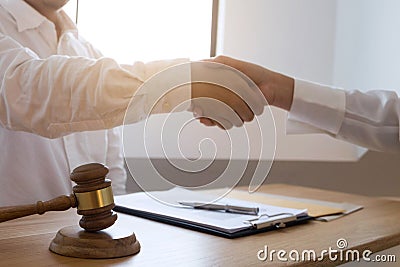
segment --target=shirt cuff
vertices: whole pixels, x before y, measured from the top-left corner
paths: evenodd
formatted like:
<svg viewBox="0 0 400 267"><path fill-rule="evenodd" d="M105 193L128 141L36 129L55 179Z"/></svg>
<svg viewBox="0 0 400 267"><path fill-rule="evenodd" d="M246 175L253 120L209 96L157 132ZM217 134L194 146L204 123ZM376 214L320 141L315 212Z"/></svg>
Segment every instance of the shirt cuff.
<svg viewBox="0 0 400 267"><path fill-rule="evenodd" d="M345 92L339 89L326 86L301 80L295 80L295 86L292 106L289 112L286 128L286 134L293 134L316 133L326 133L334 135L337 135L344 119L345 111Z"/></svg>

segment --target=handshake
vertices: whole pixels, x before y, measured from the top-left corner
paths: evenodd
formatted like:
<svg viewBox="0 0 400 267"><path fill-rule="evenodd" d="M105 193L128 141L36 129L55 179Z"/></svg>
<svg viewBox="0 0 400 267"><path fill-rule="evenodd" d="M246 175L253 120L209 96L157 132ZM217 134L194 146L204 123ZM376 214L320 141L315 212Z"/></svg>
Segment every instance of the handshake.
<svg viewBox="0 0 400 267"><path fill-rule="evenodd" d="M223 129L229 129L234 126L239 127L245 122L252 121L255 115L260 115L263 111L265 105L273 105L289 111L292 102L294 86L294 81L292 78L276 73L257 65L224 56L220 56L203 62L192 63L191 68L192 83L191 84L191 110L201 123L207 126L218 126Z"/></svg>
<svg viewBox="0 0 400 267"><path fill-rule="evenodd" d="M191 111L200 122L207 126L218 126L223 129L229 129L234 126L239 127L245 122L253 121L255 115L260 115L266 105L270 105L289 110L292 104L294 87L294 79L267 69L258 65L224 56L220 56L215 58L188 64L175 65L160 72L148 79L135 94L126 114L125 123L129 124L144 119L143 114L148 115L153 114L187 110ZM144 95L146 100L141 102Z"/></svg>

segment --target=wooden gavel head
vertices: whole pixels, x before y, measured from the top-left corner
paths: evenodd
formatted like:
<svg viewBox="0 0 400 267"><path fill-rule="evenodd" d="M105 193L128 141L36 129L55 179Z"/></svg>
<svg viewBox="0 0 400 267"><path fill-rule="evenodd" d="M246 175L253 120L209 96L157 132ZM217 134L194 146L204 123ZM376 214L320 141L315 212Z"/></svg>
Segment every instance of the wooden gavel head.
<svg viewBox="0 0 400 267"><path fill-rule="evenodd" d="M85 164L74 169L70 176L71 180L78 184L73 187L73 192L77 201L77 213L83 216L78 224L84 229L91 232L98 231L109 227L114 224L118 215L111 210L115 207L111 185L111 181L105 178L109 171L108 168L101 164L96 163Z"/></svg>
<svg viewBox="0 0 400 267"><path fill-rule="evenodd" d="M77 185L73 187L73 193L69 196L62 196L46 201L39 201L35 204L5 207L0 207L0 222L2 222L18 218L35 214L42 214L48 211L61 211L66 210L72 207L77 207L78 214L83 215L79 223L82 228L90 232L102 230L113 225L118 216L111 210L115 207L111 185L111 181L105 178L108 172L108 168L101 164L97 163L91 163L78 167L72 171L71 178Z"/></svg>

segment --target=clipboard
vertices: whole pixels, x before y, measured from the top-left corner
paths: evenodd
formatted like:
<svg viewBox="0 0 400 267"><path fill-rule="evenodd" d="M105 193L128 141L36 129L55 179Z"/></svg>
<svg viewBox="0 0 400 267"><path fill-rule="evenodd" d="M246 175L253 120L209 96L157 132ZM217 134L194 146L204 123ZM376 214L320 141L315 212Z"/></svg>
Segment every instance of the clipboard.
<svg viewBox="0 0 400 267"><path fill-rule="evenodd" d="M115 204L114 211L123 213L159 222L226 238L236 238L255 234L292 226L307 222L307 221L313 218L308 215L306 211L277 207L273 207L275 210L281 212L274 215L263 216L264 214L253 216L249 215L227 214L223 212L202 210L197 210L190 208L181 209L163 204L143 192L121 196L115 197ZM211 195L197 193L179 188L166 191L152 192L151 194L158 196L165 196L172 195L181 199L186 196L186 201L189 195L203 201ZM272 206L268 207L262 204L232 199L222 199L230 203L250 205L258 205L261 207L272 208ZM229 220L232 221L230 229L227 225L230 225Z"/></svg>
<svg viewBox="0 0 400 267"><path fill-rule="evenodd" d="M249 229L245 229L232 233L227 232L191 222L177 219L173 217L160 215L143 211L133 209L122 206L116 205L113 210L119 212L155 221L175 226L181 227L187 229L222 237L231 239L235 238L242 237L274 230L281 228L288 227L304 223L313 218L309 216L304 216L295 218L291 217L288 219L281 219L267 223L262 223L258 224L254 221L254 225L249 225Z"/></svg>

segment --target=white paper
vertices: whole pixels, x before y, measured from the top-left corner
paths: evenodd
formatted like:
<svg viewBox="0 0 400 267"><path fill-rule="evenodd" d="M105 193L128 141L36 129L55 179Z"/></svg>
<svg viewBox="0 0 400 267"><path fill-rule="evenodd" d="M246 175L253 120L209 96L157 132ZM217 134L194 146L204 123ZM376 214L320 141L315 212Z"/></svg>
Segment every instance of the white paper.
<svg viewBox="0 0 400 267"><path fill-rule="evenodd" d="M163 191L151 192L151 197L147 194L143 192L119 196L114 197L116 205L160 215L166 216L188 222L194 223L198 225L210 227L225 232L232 233L252 227L248 220L253 220L259 218L258 223L262 222L275 221L284 218L307 215L307 210L294 209L268 205L228 198L223 198L215 202L215 196L205 194L176 187L167 191ZM202 202L224 204L249 207L259 207L259 215L247 215L224 212L225 211L212 211L182 206L178 203L183 201L194 202ZM274 215L281 214L277 216Z"/></svg>

